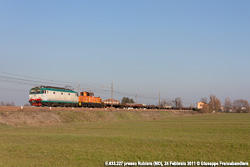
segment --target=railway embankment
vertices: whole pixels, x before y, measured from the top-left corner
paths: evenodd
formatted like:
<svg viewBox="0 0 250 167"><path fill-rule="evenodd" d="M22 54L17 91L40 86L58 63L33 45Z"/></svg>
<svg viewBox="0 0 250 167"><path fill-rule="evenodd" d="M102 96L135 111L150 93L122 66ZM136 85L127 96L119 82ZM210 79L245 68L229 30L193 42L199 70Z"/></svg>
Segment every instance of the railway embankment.
<svg viewBox="0 0 250 167"><path fill-rule="evenodd" d="M131 121L150 120L154 120L165 119L170 117L187 116L198 114L200 114L196 111L168 110L153 110L133 109L127 110L129 109L101 108L74 108L58 107L54 108L46 107L27 107L13 106L0 106L0 124L3 124L13 126L40 126L57 125L66 123L81 122L100 122L123 121Z"/></svg>

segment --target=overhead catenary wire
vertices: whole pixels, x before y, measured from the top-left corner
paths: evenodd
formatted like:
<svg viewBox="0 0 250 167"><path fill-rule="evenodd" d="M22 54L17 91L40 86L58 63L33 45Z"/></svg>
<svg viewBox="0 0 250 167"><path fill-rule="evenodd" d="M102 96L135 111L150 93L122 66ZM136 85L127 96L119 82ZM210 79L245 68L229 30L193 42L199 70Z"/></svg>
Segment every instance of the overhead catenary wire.
<svg viewBox="0 0 250 167"><path fill-rule="evenodd" d="M9 81L14 80L22 81L27 82L38 83L42 84L40 83L45 84L54 84L56 83L41 81L37 81L28 79L24 79L12 77L0 76L0 78L8 79Z"/></svg>
<svg viewBox="0 0 250 167"><path fill-rule="evenodd" d="M73 84L77 84L77 83L65 81L62 81L50 79L37 77L30 76L17 74L7 72L1 71L0 72L0 73L5 74L17 76L26 78L30 78L42 80L46 80L52 82L59 83L57 82L62 83Z"/></svg>
<svg viewBox="0 0 250 167"><path fill-rule="evenodd" d="M64 86L70 84L70 86L74 86L71 88L75 88L78 86L78 82L61 81L59 80L44 78L30 76L17 74L12 73L8 72L0 71L1 75L0 76L0 81L9 83L26 85L31 86L39 86L42 84L54 85L58 86ZM113 88L113 94L116 95L126 96L135 97L135 96L138 98L152 100L156 101L159 99L158 98L157 94L156 94L135 93ZM79 85L83 86L85 86L80 89L83 90L90 90L98 92L101 92L105 94L110 94L110 86L108 86L97 84L93 84L79 83ZM191 104L193 103L181 101L184 103L182 104ZM166 98L163 99L169 99L170 102L173 99ZM7 89L11 91L11 88Z"/></svg>
<svg viewBox="0 0 250 167"><path fill-rule="evenodd" d="M0 87L0 90L9 91L14 91L27 92L27 90L22 89L8 88L4 87L6 88L3 87Z"/></svg>
<svg viewBox="0 0 250 167"><path fill-rule="evenodd" d="M56 85L62 85L71 84L76 86L77 85L78 85L78 82L73 82L65 81L50 79L46 78L36 77L24 75L17 74L1 71L0 72L0 73L4 74L17 76L22 77L24 78L17 78L20 80L26 80L26 81L28 80L32 82L43 83L51 84ZM95 86L104 88L108 86L106 86L94 84L79 83L81 85ZM15 78L17 77L4 76L3 77ZM32 78L30 79L23 79L25 78ZM35 79L37 80L34 80Z"/></svg>
<svg viewBox="0 0 250 167"><path fill-rule="evenodd" d="M16 82L15 80L23 81L25 82L21 82L25 84L27 82L36 83L41 84L41 83L45 84L60 85L66 85L61 83L68 83L76 85L78 85L79 84L76 82L68 82L56 80L47 79L38 77L34 77L23 75L0 71L0 73L11 75L24 77L27 78L35 78L33 79L29 79L19 78L7 76L0 76L0 78L8 79L10 80L4 80L7 82ZM105 89L110 90L110 87L108 86L93 84L91 84L79 83L81 85L87 85L89 86L86 86L88 90L89 89L88 87L93 87L91 88L97 90L101 90ZM114 89L114 93L127 95L130 96L134 96L134 93L122 91L120 91L116 89ZM137 96L142 97L148 96L153 97L157 97L154 95L150 95L140 94ZM33 80L35 79L41 79L39 80ZM44 81L39 81L42 80ZM31 85L30 83L29 85Z"/></svg>

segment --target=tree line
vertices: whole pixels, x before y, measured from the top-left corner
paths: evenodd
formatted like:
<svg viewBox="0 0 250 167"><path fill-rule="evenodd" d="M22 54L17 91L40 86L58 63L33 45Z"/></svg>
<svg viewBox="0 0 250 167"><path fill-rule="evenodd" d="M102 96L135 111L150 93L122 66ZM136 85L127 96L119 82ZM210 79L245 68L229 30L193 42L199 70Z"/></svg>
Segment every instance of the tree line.
<svg viewBox="0 0 250 167"><path fill-rule="evenodd" d="M249 113L250 111L250 106L248 101L243 99L238 99L231 101L231 99L226 97L223 105L223 107L219 99L214 95L210 95L209 100L208 102L207 98L201 98L201 102L204 102L205 104L201 110L200 111L204 113L221 112L228 112L245 113Z"/></svg>
<svg viewBox="0 0 250 167"><path fill-rule="evenodd" d="M172 108L182 109L183 105L182 99L179 97L177 98L176 98L173 100L168 100L170 101L164 100L163 99L160 103L160 106L159 107L163 108L167 108L174 107Z"/></svg>
<svg viewBox="0 0 250 167"><path fill-rule="evenodd" d="M232 101L230 98L225 98L224 104L222 104L220 100L214 95L210 95L209 98L210 99L205 98L201 98L201 102L204 102L203 108L199 110L200 112L205 113L223 112L227 112L246 113L250 113L250 105L248 101L243 99L237 99ZM162 100L160 104L160 107L164 108L168 108L172 107L173 108L182 109L183 107L183 103L181 98L179 97L172 100ZM189 107L198 110L195 106L191 106Z"/></svg>
<svg viewBox="0 0 250 167"><path fill-rule="evenodd" d="M134 100L131 98L127 97L123 97L121 101L122 104L129 103L134 103Z"/></svg>
<svg viewBox="0 0 250 167"><path fill-rule="evenodd" d="M13 102L5 102L1 101L0 104L0 106L15 106L15 103Z"/></svg>
<svg viewBox="0 0 250 167"><path fill-rule="evenodd" d="M0 106L16 106L14 102L7 102L1 101L0 104ZM28 103L25 103L24 106L32 106Z"/></svg>

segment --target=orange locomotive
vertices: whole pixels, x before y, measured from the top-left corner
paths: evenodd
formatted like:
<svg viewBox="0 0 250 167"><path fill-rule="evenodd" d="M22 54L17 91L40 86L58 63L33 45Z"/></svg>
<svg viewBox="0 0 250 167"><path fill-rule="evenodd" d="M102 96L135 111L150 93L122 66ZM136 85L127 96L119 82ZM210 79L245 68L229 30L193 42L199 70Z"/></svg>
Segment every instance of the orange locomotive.
<svg viewBox="0 0 250 167"><path fill-rule="evenodd" d="M103 103L101 98L99 97L94 97L94 93L90 92L80 92L80 96L78 97L79 107L99 107L97 108L103 107Z"/></svg>

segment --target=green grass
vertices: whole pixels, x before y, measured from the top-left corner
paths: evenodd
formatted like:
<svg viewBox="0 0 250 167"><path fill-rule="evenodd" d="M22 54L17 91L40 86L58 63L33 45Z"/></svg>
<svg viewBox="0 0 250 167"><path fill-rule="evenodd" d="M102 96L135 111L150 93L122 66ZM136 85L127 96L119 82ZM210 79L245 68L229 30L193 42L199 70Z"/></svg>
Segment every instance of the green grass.
<svg viewBox="0 0 250 167"><path fill-rule="evenodd" d="M221 161L241 161L250 162L250 114L212 114L210 115L199 115L183 117L170 117L163 120L145 121L127 121L105 122L98 122L86 123L80 122L64 124L65 125L35 127L14 127L0 124L0 166L98 166L104 166L105 161L166 161L206 161L210 162Z"/></svg>

